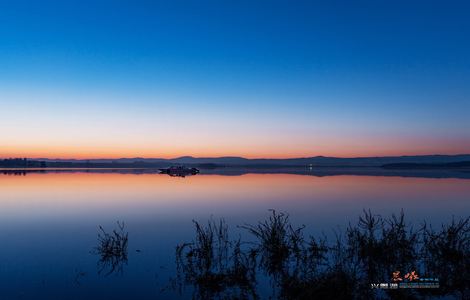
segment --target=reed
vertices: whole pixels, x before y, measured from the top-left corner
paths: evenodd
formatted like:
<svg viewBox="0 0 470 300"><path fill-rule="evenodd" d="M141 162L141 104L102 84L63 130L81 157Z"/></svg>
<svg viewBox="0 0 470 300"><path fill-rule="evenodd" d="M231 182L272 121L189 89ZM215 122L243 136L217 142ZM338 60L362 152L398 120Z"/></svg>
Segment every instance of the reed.
<svg viewBox="0 0 470 300"><path fill-rule="evenodd" d="M295 227L290 223L289 215L271 210L268 218L255 225L238 226L245 230L254 238L254 242L244 242L239 239L230 240L228 227L223 219L217 223L211 219L205 227L194 220L196 232L194 241L179 245L176 252L180 282L184 286L191 285L194 289L193 299L258 299L257 284L260 278L268 278L272 289L271 299L322 299L326 298L339 299L390 299L400 298L423 299L431 295L468 299L470 295L470 217L453 221L436 230L425 224L417 229L407 222L403 211L388 218L364 210L355 224L350 224L344 232L336 232L336 236L331 243L323 236L319 238L304 236L304 226ZM396 270L401 270L402 274L414 270L425 277L434 277L440 279L441 289L427 289L372 290L369 283L380 282L390 282L392 275Z"/></svg>
<svg viewBox="0 0 470 300"><path fill-rule="evenodd" d="M124 264L127 264L128 258L128 232L125 231L125 223L117 221L117 229L115 229L110 233L104 230L103 226L99 226L98 241L98 245L92 252L100 256L98 263L99 273L100 274L105 271L105 277L113 273L122 273Z"/></svg>

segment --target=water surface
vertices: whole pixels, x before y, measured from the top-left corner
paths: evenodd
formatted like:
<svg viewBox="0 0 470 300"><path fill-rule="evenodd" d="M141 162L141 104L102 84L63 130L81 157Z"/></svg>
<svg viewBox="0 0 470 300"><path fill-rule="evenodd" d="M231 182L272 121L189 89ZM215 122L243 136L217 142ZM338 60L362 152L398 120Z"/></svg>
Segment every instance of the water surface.
<svg viewBox="0 0 470 300"><path fill-rule="evenodd" d="M354 222L364 209L371 209L374 213L388 216L403 209L409 221L417 225L424 220L436 225L456 217L467 217L470 211L470 180L454 178L424 178L385 176L362 176L346 175L321 177L290 174L247 174L232 176L202 174L183 178L157 174L109 173L93 173L81 172L67 173L45 173L8 174L0 175L0 280L0 298L5 299L63 299L102 298L127 299L132 296L147 299L189 296L184 294L180 296L173 291L161 291L168 283L168 278L174 275L174 252L176 244L193 239L193 219L204 221L210 218L224 218L232 228L235 235L245 233L235 225L253 224L265 218L271 209L288 212L293 223L307 225L307 233L332 235L333 229L346 227L349 222ZM98 274L97 257L92 252L97 243L98 225L110 230L116 227L116 221L124 221L129 235L129 258L121 273L108 275Z"/></svg>

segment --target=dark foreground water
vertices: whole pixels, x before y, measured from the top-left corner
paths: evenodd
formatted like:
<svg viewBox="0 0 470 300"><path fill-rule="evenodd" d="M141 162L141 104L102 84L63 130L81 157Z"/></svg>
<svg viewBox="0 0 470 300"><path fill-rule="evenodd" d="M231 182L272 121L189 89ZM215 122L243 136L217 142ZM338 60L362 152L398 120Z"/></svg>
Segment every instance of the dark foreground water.
<svg viewBox="0 0 470 300"><path fill-rule="evenodd" d="M193 219L206 223L210 219L224 218L230 228L229 235L249 240L253 238L236 225L254 224L269 217L270 209L289 213L293 225L306 225L304 234L332 238L335 232L343 232L351 221L355 223L364 208L385 217L404 209L407 221L418 227L424 221L437 226L442 223L450 223L453 218L467 218L470 213L470 180L463 178L429 178L389 176L310 176L291 174L198 175L182 178L156 174L106 173L7 173L0 175L0 299L190 299L194 291L189 287L179 291L171 284L176 275L175 258L176 245L195 240ZM108 233L117 228L116 221L122 221L128 234L127 260L123 261L113 270L112 266L100 263L101 255L96 251L100 224ZM267 278L257 286L258 296L263 299L273 295Z"/></svg>

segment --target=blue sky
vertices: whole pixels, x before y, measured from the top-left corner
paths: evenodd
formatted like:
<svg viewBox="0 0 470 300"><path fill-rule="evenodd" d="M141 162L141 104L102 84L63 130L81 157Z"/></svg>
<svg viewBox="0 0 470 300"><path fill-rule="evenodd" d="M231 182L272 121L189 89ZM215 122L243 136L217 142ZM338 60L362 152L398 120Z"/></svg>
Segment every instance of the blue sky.
<svg viewBox="0 0 470 300"><path fill-rule="evenodd" d="M467 115L470 110L470 19L470 5L465 1L323 1L81 1L0 1L0 103L5 111L1 124L0 156L24 155L28 156L83 157L116 156L241 155L251 157L330 155L346 156L403 154L456 153L470 152L470 121Z"/></svg>

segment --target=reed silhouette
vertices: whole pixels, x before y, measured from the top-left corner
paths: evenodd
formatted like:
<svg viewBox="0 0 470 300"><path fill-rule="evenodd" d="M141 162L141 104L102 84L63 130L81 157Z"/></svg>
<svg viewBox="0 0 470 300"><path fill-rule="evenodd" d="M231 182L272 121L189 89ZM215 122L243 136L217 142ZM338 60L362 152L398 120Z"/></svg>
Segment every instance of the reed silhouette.
<svg viewBox="0 0 470 300"><path fill-rule="evenodd" d="M426 224L423 227L423 240L424 246L422 249L422 256L425 263L426 271L432 274L438 274L442 288L442 293L452 293L457 290L463 299L470 299L470 218L456 220L453 218L451 224L443 224L438 232Z"/></svg>
<svg viewBox="0 0 470 300"><path fill-rule="evenodd" d="M98 246L93 249L92 253L96 254L100 256L98 263L98 274L103 274L107 276L113 273L119 274L123 272L123 267L128 263L128 232L125 231L125 226L124 222L119 222L118 220L117 225L118 228L109 233L104 230L102 226L99 226L100 231L98 234Z"/></svg>
<svg viewBox="0 0 470 300"><path fill-rule="evenodd" d="M364 211L355 224L351 224L342 232L337 232L331 243L324 237L304 237L305 226L295 227L290 222L289 215L272 210L269 217L255 225L238 226L245 230L254 238L254 242L244 242L239 239L230 240L228 227L223 219L217 222L211 219L205 227L194 220L196 230L194 241L176 246L177 276L175 280L180 291L186 287L192 287L193 299L258 299L261 281L268 281L272 299L421 299L444 296L457 299L470 299L470 217L442 225L438 231L425 223L416 229L406 222L403 211L388 218L384 218L369 211ZM396 271L404 273L413 271L423 277L439 278L440 289L371 289L371 283L391 282L392 276Z"/></svg>
<svg viewBox="0 0 470 300"><path fill-rule="evenodd" d="M194 298L199 299L210 299L214 297L218 297L234 299L257 298L255 291L256 278L255 273L255 257L246 251L242 251L240 239L234 240L230 240L228 234L228 227L223 219L218 222L210 219L206 227L195 221L196 235L194 241L178 245L176 249L176 258L179 288L183 285L191 285L195 287Z"/></svg>

